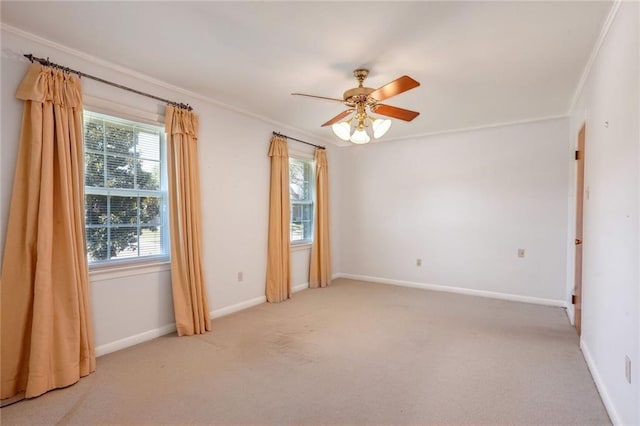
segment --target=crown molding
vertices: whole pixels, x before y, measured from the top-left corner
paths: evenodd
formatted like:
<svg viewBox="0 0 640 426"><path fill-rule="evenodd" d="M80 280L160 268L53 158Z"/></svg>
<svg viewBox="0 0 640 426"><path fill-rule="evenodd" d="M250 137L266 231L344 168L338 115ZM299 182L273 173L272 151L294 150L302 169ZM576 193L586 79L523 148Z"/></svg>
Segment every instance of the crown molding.
<svg viewBox="0 0 640 426"><path fill-rule="evenodd" d="M602 46L603 45L612 24L623 1L624 0L614 0L613 4L607 17L603 25L600 33L592 50L589 58L571 100L567 114L571 114L571 113L575 107L578 100L581 95L594 63Z"/></svg>
<svg viewBox="0 0 640 426"><path fill-rule="evenodd" d="M39 44L57 50L98 66L105 68L173 92L246 116L277 127L277 130L285 129L307 137L314 141L327 143L336 147L349 147L354 146L331 137L322 138L315 134L276 120L183 88L174 85L128 68L44 38L16 27L0 22L0 30L10 33ZM562 118L566 118L574 108L578 98L582 91L587 78L598 52L604 41L622 0L615 0L586 66L573 97L569 110L566 114L482 125L473 127L453 129L415 134L405 136L384 138L374 143L418 139L440 135L452 134L550 120Z"/></svg>
<svg viewBox="0 0 640 426"><path fill-rule="evenodd" d="M132 77L136 79L204 102L275 126L281 129L285 129L292 131L316 141L335 145L335 142L329 139L320 138L316 135L295 127L227 103L215 99L174 85L128 68L69 47L13 26L0 22L0 30L7 32L49 48L55 49L95 65Z"/></svg>
<svg viewBox="0 0 640 426"><path fill-rule="evenodd" d="M456 129L452 129L432 132L423 133L405 136L393 138L385 138L380 141L372 142L375 143L419 139L428 137L452 134L476 131L488 129L533 123L568 118L568 114L564 114L558 115L540 117L528 119L497 123L472 127Z"/></svg>

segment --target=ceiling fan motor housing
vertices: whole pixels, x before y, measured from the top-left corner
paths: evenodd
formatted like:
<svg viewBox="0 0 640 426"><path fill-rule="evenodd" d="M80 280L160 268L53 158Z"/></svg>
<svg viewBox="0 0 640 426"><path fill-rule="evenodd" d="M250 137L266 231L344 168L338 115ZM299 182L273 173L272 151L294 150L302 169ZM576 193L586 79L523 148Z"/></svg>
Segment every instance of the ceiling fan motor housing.
<svg viewBox="0 0 640 426"><path fill-rule="evenodd" d="M369 101L369 94L373 92L375 89L367 87L357 87L345 91L343 95L344 103L350 106L353 106L358 103L365 102Z"/></svg>
<svg viewBox="0 0 640 426"><path fill-rule="evenodd" d="M362 103L366 103L370 106L374 104L376 100L369 98L369 94L373 92L375 89L363 86L364 81L369 74L369 70L365 69L356 69L353 73L354 77L358 80L358 87L350 89L344 92L343 97L345 104L352 107Z"/></svg>

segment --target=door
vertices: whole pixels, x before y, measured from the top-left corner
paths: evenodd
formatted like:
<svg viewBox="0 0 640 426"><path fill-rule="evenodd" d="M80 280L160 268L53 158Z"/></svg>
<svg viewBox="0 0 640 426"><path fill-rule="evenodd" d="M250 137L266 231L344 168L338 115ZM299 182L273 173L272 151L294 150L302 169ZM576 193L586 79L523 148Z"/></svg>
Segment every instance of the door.
<svg viewBox="0 0 640 426"><path fill-rule="evenodd" d="M583 125L578 135L578 147L576 155L577 170L576 205L576 209L575 252L575 264L574 303L574 323L579 336L581 334L581 317L582 295L582 260L583 246L582 242L583 236L583 222L584 190L584 171L585 149L585 125Z"/></svg>

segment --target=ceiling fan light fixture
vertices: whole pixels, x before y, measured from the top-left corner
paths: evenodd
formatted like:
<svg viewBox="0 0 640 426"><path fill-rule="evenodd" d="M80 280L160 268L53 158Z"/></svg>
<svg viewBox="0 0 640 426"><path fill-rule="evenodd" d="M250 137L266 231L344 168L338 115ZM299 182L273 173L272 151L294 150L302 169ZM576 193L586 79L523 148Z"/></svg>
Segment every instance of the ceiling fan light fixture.
<svg viewBox="0 0 640 426"><path fill-rule="evenodd" d="M379 118L374 120L372 124L373 135L376 140L385 135L390 128L392 123L390 119L381 119Z"/></svg>
<svg viewBox="0 0 640 426"><path fill-rule="evenodd" d="M364 144L369 143L371 139L365 130L356 130L353 134L350 139L351 142L355 144Z"/></svg>
<svg viewBox="0 0 640 426"><path fill-rule="evenodd" d="M350 126L349 122L345 121L337 123L336 123L332 125L332 129L335 135L341 139L345 141L349 141L350 137L351 126Z"/></svg>
<svg viewBox="0 0 640 426"><path fill-rule="evenodd" d="M300 93L292 93L292 95L304 96L314 98L340 102L349 108L324 123L322 127L331 126L334 134L342 140L358 144L367 144L372 138L378 139L384 136L391 127L392 121L386 118L375 118L368 115L367 110L380 116L395 118L409 122L418 116L419 112L409 110L381 103L380 102L404 92L420 86L419 82L406 75L402 76L391 82L376 89L364 86L364 81L370 72L366 69L357 69L352 73L358 81L358 86L344 92L342 99L311 95Z"/></svg>

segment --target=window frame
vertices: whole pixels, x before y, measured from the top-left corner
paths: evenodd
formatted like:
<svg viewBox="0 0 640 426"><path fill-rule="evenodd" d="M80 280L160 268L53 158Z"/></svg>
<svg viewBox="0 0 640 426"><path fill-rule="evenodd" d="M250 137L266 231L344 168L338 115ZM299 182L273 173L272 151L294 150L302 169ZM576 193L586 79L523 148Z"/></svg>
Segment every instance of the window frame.
<svg viewBox="0 0 640 426"><path fill-rule="evenodd" d="M292 250L307 248L312 245L316 219L315 216L316 192L315 182L316 178L315 173L316 166L313 154L289 149L289 159L301 160L307 162L310 166L309 186L311 195L310 200L300 203L296 202L295 204L310 204L312 208L311 233L310 238L295 241L291 240L291 231L289 227L290 245ZM294 203L291 199L291 191L290 194L290 228L292 223L292 212Z"/></svg>
<svg viewBox="0 0 640 426"><path fill-rule="evenodd" d="M84 194L133 197L156 196L160 199L161 235L161 242L162 254L130 257L94 261L90 262L88 258L86 234L87 225L85 222L85 250L90 274L100 280L103 274L111 275L119 271L127 276L136 274L136 269L146 270L150 268L154 271L167 270L170 266L171 248L170 241L168 193L167 154L167 140L165 129L164 116L149 113L113 103L97 98L93 99L94 102L86 102L86 95L83 113L83 135L84 137L85 113L107 116L109 120L116 123L120 121L125 125L138 125L143 128L146 126L158 128L160 139L159 155L160 177L160 189L156 190L127 188L105 188L83 186ZM83 159L86 154L86 143L83 138ZM139 230L145 225L138 222L135 227Z"/></svg>

